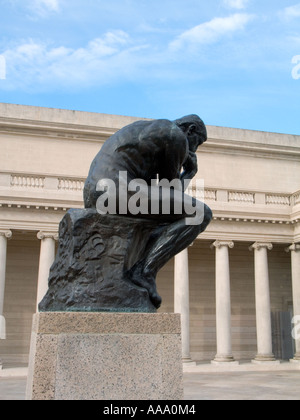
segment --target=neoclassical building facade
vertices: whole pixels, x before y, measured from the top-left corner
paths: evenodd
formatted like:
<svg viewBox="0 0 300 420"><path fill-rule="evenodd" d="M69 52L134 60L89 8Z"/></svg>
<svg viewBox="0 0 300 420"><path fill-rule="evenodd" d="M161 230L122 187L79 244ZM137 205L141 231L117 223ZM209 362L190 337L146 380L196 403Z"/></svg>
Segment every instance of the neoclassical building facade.
<svg viewBox="0 0 300 420"><path fill-rule="evenodd" d="M198 151L198 178L205 180L204 200L213 209L214 217L208 229L189 247L161 270L157 281L163 304L160 310L164 312L181 312L182 318L183 358L187 359L213 361L220 364L243 360L272 363L277 359L300 359L300 338L297 334L292 337L293 317L300 316L300 136L208 126L208 141ZM83 207L82 189L91 163L104 141L120 128L139 119L135 118L92 113L5 104L0 104L0 358L3 365L22 365L28 362L32 317L46 291L49 269L55 257L59 223L67 209ZM192 187L189 192L203 200L203 192Z"/></svg>

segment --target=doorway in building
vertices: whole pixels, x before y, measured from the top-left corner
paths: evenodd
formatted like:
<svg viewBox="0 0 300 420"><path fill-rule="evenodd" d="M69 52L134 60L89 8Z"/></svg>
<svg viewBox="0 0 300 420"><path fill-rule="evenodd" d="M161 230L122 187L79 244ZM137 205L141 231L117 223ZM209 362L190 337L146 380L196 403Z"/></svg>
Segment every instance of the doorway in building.
<svg viewBox="0 0 300 420"><path fill-rule="evenodd" d="M294 345L294 341L292 337L292 310L288 311L282 312L272 312L272 332L273 352L277 360L291 360L294 356L295 350Z"/></svg>

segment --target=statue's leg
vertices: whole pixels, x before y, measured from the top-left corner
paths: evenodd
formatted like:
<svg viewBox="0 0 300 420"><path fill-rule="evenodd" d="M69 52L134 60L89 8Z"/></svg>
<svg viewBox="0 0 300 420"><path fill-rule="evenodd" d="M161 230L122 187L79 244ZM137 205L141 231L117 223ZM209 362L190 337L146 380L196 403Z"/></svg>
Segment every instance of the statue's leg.
<svg viewBox="0 0 300 420"><path fill-rule="evenodd" d="M141 260L131 268L129 272L131 280L136 284L147 289L151 299L155 306L159 307L161 303L161 299L157 293L156 284L156 276L158 272L169 260L189 246L197 237L201 233L206 229L212 218L212 213L209 207L204 204L204 217L202 223L192 225L187 223L186 217L171 223L159 226L156 232L150 240L145 251L145 258Z"/></svg>
<svg viewBox="0 0 300 420"><path fill-rule="evenodd" d="M152 244L145 262L144 269L146 273L151 271L156 273L173 257L185 249L206 229L212 218L212 213L208 206L204 205L204 218L202 224L190 225L187 224L186 219L182 219L162 228L162 229L157 236L157 240Z"/></svg>

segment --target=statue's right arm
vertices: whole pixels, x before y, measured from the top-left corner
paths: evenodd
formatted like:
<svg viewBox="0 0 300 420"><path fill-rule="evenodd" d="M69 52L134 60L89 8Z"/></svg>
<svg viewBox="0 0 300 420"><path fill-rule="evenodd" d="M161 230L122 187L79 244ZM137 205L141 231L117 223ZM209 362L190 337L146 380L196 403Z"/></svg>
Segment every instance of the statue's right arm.
<svg viewBox="0 0 300 420"><path fill-rule="evenodd" d="M183 182L185 179L193 179L196 174L198 171L197 155L193 152L190 151L188 157L186 161L183 165L183 168L184 170L180 177L180 178Z"/></svg>

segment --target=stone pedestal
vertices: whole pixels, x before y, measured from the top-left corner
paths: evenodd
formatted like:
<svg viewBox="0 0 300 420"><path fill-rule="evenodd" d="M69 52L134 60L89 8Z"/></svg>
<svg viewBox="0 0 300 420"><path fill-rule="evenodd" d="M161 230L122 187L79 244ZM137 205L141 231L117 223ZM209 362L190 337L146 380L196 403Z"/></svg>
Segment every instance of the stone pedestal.
<svg viewBox="0 0 300 420"><path fill-rule="evenodd" d="M31 345L29 371L26 396L27 400L171 400L179 400L183 398L183 375L182 371L180 314L114 313L72 313L37 313L34 318Z"/></svg>

